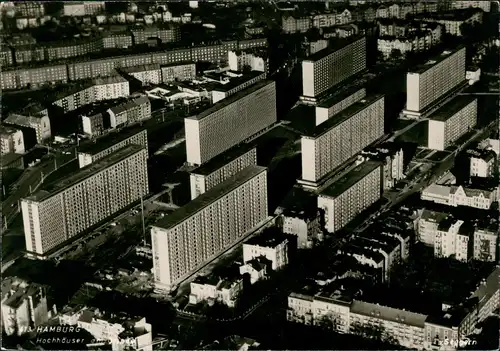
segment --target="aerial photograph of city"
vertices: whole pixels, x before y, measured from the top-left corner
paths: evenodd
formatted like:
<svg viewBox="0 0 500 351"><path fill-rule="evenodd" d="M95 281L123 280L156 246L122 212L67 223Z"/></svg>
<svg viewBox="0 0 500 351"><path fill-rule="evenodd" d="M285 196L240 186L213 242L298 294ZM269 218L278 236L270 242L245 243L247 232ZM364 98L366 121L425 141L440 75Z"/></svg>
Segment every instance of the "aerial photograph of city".
<svg viewBox="0 0 500 351"><path fill-rule="evenodd" d="M64 1L0 1L1 276L1 350L101 350L124 351L183 350L500 350L500 328L500 1L476 0L288 0Z"/></svg>

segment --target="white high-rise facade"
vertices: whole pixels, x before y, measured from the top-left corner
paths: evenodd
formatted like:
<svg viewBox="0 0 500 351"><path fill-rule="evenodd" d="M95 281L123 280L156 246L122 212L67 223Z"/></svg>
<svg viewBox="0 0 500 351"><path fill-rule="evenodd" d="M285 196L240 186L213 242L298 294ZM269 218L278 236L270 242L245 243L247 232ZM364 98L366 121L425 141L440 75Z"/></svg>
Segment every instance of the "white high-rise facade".
<svg viewBox="0 0 500 351"><path fill-rule="evenodd" d="M257 166L250 166L217 186L206 192L154 225L151 230L153 258L153 270L156 287L160 289L171 289L243 238L260 223L267 218L268 213L267 196L267 175L266 168Z"/></svg>
<svg viewBox="0 0 500 351"><path fill-rule="evenodd" d="M276 93L275 82L266 80L258 83L225 99L198 115L185 118L185 130L186 140L187 162L193 165L200 165L259 132L277 121L276 108Z"/></svg>
<svg viewBox="0 0 500 351"><path fill-rule="evenodd" d="M147 158L147 151L143 146L135 145L128 145L69 176L60 180L56 183L46 185L29 197L21 200L26 246L26 250L35 257L44 258L45 254L63 244L91 227L136 201L148 193Z"/></svg>
<svg viewBox="0 0 500 351"><path fill-rule="evenodd" d="M302 181L309 182L316 182L325 176L346 161L360 152L366 147L384 135L384 95L371 95L347 108L318 126L312 135L302 137L301 141L302 157Z"/></svg>
<svg viewBox="0 0 500 351"><path fill-rule="evenodd" d="M302 70L303 98L307 100L310 99L315 99L321 94L335 85L356 74L366 69L366 38L362 37L355 40L347 39L336 47L329 48L322 50L311 56L302 62Z"/></svg>
<svg viewBox="0 0 500 351"><path fill-rule="evenodd" d="M438 57L426 63L413 72L407 73L407 101L404 113L409 116L420 117L427 107L429 107L435 102L465 81L466 73L465 61L466 53L466 49L462 48L453 52L445 51Z"/></svg>

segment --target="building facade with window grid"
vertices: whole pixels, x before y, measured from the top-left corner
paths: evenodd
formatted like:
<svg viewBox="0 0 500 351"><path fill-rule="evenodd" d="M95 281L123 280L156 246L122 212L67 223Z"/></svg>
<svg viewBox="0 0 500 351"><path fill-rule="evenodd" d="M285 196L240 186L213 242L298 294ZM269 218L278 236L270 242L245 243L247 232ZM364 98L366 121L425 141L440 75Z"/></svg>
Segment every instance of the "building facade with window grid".
<svg viewBox="0 0 500 351"><path fill-rule="evenodd" d="M336 47L332 47L321 51L311 56L302 62L302 74L303 96L307 98L315 98L335 85L354 75L366 69L366 38L362 37L354 40L350 39L346 39Z"/></svg>
<svg viewBox="0 0 500 351"><path fill-rule="evenodd" d="M381 171L382 163L377 161L367 161L353 169L341 178L337 180L330 186L320 192L318 196L318 207L324 211L324 218L325 228L328 232L333 233L341 229L364 210L380 199L382 192L381 181Z"/></svg>
<svg viewBox="0 0 500 351"><path fill-rule="evenodd" d="M129 145L117 151L65 178L55 183L45 185L31 196L21 200L21 205L27 253L36 258L43 258L47 252L60 246L102 221L148 194L147 151L142 145Z"/></svg>
<svg viewBox="0 0 500 351"><path fill-rule="evenodd" d="M153 259L153 271L156 288L160 290L170 290L241 239L268 216L267 189L267 173L266 168L257 166L250 166L193 200L189 203L153 226L151 230Z"/></svg>
<svg viewBox="0 0 500 351"><path fill-rule="evenodd" d="M235 152L229 151L220 155L207 163L191 172L190 177L191 198L192 200L229 178L233 176L250 165L257 165L257 153L256 148L250 148L245 143L243 146L236 149Z"/></svg>
<svg viewBox="0 0 500 351"><path fill-rule="evenodd" d="M200 165L243 141L277 121L276 106L276 82L267 80L258 83L227 98L217 103L197 116L185 118L187 162L193 165Z"/></svg>
<svg viewBox="0 0 500 351"><path fill-rule="evenodd" d="M384 135L384 95L371 95L347 108L316 127L315 132L308 135L302 136L301 142L302 158L302 180L306 182L316 182L325 176L346 161L360 152L366 147Z"/></svg>

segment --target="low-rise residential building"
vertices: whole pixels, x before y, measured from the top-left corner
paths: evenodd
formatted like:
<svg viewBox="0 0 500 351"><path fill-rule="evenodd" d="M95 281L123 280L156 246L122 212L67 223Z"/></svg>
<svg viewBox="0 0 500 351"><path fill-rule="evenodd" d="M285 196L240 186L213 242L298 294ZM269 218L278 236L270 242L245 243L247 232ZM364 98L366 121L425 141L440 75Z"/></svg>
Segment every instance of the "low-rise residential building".
<svg viewBox="0 0 500 351"><path fill-rule="evenodd" d="M94 141L84 144L82 144L78 150L78 158L80 169L116 151L125 146L130 144L143 145L147 149L147 131L142 127L133 127L121 130L119 133L111 133Z"/></svg>
<svg viewBox="0 0 500 351"><path fill-rule="evenodd" d="M263 256L268 260L271 261L271 266L272 270L280 270L288 264L289 260L289 251L295 249L291 246L294 244L293 237L289 235L276 233L278 232L268 233L265 232L250 239L243 244L243 260L245 263L253 259Z"/></svg>
<svg viewBox="0 0 500 351"><path fill-rule="evenodd" d="M493 202L497 201L498 188L485 190L483 189L476 189L463 186L431 184L431 185L424 189L421 194L421 199L455 207L458 206L463 206L481 209L489 209Z"/></svg>
<svg viewBox="0 0 500 351"><path fill-rule="evenodd" d="M422 213L418 222L417 229L417 241L422 243L427 246L434 246L435 235L438 229L439 224L449 216L449 214L445 213L428 210L424 209Z"/></svg>
<svg viewBox="0 0 500 351"><path fill-rule="evenodd" d="M497 155L491 150L468 150L467 153L470 159L470 176L475 177L489 178L493 176L496 165Z"/></svg>
<svg viewBox="0 0 500 351"><path fill-rule="evenodd" d="M105 11L105 2L101 1L75 1L73 2L64 4L63 12L64 16L80 17L98 14Z"/></svg>
<svg viewBox="0 0 500 351"><path fill-rule="evenodd" d="M450 217L439 223L434 241L434 253L435 257L448 257L452 256L459 261L468 261L472 254L473 235L474 231L470 223Z"/></svg>
<svg viewBox="0 0 500 351"><path fill-rule="evenodd" d="M50 121L47 110L43 109L37 113L31 113L27 111L24 111L19 114L10 114L4 121L5 124L24 129L24 128L34 130L36 135L36 142L41 143L51 137L51 126Z"/></svg>
<svg viewBox="0 0 500 351"><path fill-rule="evenodd" d="M94 138L100 136L104 133L104 118L103 113L92 113L84 115L81 116L83 131L83 133L88 136Z"/></svg>
<svg viewBox="0 0 500 351"><path fill-rule="evenodd" d="M138 27L131 29L132 36L133 36L135 45L142 44L146 43L148 39L153 38L157 38L163 43L168 43L175 42L179 41L181 37L180 29L181 28L177 25L164 24L166 25L154 25L150 26Z"/></svg>
<svg viewBox="0 0 500 351"><path fill-rule="evenodd" d="M29 283L17 277L10 277L2 280L2 320L3 330L6 335L21 335L30 332L35 328L43 325L48 322L49 316L49 310L47 302L46 287L42 285L33 283Z"/></svg>
<svg viewBox="0 0 500 351"><path fill-rule="evenodd" d="M251 49L249 50L228 51L228 61L230 70L237 71L243 71L246 67L253 71L267 72L269 65L269 60L268 56L267 51L260 49Z"/></svg>
<svg viewBox="0 0 500 351"><path fill-rule="evenodd" d="M25 154L25 149L23 133L21 130L14 128L6 126L0 125L0 142L1 142L0 146L1 156L9 153Z"/></svg>
<svg viewBox="0 0 500 351"><path fill-rule="evenodd" d="M477 8L482 10L485 12L490 12L491 10L491 6L492 2L489 0L454 0L449 3L451 4L450 5L451 9L462 9Z"/></svg>
<svg viewBox="0 0 500 351"><path fill-rule="evenodd" d="M174 63L166 65L162 65L161 70L162 82L167 83L175 81L189 81L193 80L196 76L196 63L188 61L186 62Z"/></svg>
<svg viewBox="0 0 500 351"><path fill-rule="evenodd" d="M240 276L228 277L220 277L213 274L209 276L201 276L196 278L190 285L191 292L189 296L189 302L192 304L196 304L202 302L206 302L210 304L217 302L233 308L237 305L238 299L243 289L243 280Z"/></svg>
<svg viewBox="0 0 500 351"><path fill-rule="evenodd" d="M121 71L135 78L141 82L143 86L156 85L162 83L162 71L159 64L151 64L147 65L143 65L122 68Z"/></svg>
<svg viewBox="0 0 500 351"><path fill-rule="evenodd" d="M240 274L243 275L248 274L249 278L250 284L253 284L260 280L267 279L267 268L269 264L268 260L261 256L253 259L246 262L244 265L240 266Z"/></svg>
<svg viewBox="0 0 500 351"><path fill-rule="evenodd" d="M472 9L457 10L434 13L430 16L427 14L422 14L415 17L416 20L422 20L428 22L432 22L439 23L443 25L446 33L451 35L458 36L462 36L461 28L462 24L466 23L469 24L478 23L478 24L482 23L483 19L483 12L481 9L477 9L471 8Z"/></svg>
<svg viewBox="0 0 500 351"><path fill-rule="evenodd" d="M348 24L335 26L326 28L322 28L320 29L320 33L324 39L337 38L345 38L359 34L359 29L357 25L353 23Z"/></svg>
<svg viewBox="0 0 500 351"><path fill-rule="evenodd" d="M410 33L404 37L380 37L377 41L377 45L378 51L382 53L383 57L386 59L390 58L394 50L398 50L404 57L409 52L422 52L428 50L441 42L441 35L437 36L431 31L419 30L421 31Z"/></svg>
<svg viewBox="0 0 500 351"><path fill-rule="evenodd" d="M404 167L403 149L399 146L387 143L374 147L370 147L363 150L362 154L369 159L381 161L383 162L381 169L382 173L381 177L382 181L382 191L393 188L397 182L405 178Z"/></svg>
<svg viewBox="0 0 500 351"><path fill-rule="evenodd" d="M481 226L474 229L473 259L477 260L491 262L498 262L498 255L497 249L499 242L499 237L498 222L494 225L488 226L483 227Z"/></svg>
<svg viewBox="0 0 500 351"><path fill-rule="evenodd" d="M150 101L147 96L140 96L135 98L132 98L125 102L110 108L106 111L109 115L110 119L110 126L113 128L121 127L143 121L151 118L151 105Z"/></svg>
<svg viewBox="0 0 500 351"><path fill-rule="evenodd" d="M54 99L53 104L62 108L66 112L71 111L83 106L99 101L116 99L130 96L130 89L129 82L121 76L116 75L114 76L98 78L90 80L76 86L72 87L67 91L59 91Z"/></svg>
<svg viewBox="0 0 500 351"><path fill-rule="evenodd" d="M287 234L295 235L297 239L298 248L310 248L313 243L313 238L315 238L322 232L321 223L322 218L321 213L319 210L309 211L302 210L299 212L291 209L285 211L282 215L282 231Z"/></svg>
<svg viewBox="0 0 500 351"><path fill-rule="evenodd" d="M120 351L130 349L149 351L153 351L152 330L152 325L146 322L144 317L133 318L122 316L118 316L95 309L84 308L76 312L72 311L67 312L58 317L61 324L72 325L78 326L91 334L96 340L103 341L108 341L113 351Z"/></svg>

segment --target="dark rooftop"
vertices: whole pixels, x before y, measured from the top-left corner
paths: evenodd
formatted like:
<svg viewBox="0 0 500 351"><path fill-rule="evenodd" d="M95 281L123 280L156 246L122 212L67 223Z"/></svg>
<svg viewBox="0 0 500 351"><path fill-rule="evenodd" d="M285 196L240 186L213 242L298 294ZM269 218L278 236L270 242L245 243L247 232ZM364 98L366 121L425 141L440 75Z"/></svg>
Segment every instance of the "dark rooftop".
<svg viewBox="0 0 500 351"><path fill-rule="evenodd" d="M270 84L274 84L274 81L269 80L265 80L257 83L248 88L238 92L225 99L215 104L206 110L197 115L193 116L187 117L188 119L201 120L217 111L222 109L230 105L236 101L256 91L257 91Z"/></svg>
<svg viewBox="0 0 500 351"><path fill-rule="evenodd" d="M339 88L342 89L342 90L334 95L323 100L318 104L317 105L318 107L327 108L331 107L344 99L365 88L359 84L355 84L350 86L345 89Z"/></svg>
<svg viewBox="0 0 500 351"><path fill-rule="evenodd" d="M79 149L79 153L84 153L93 155L105 150L112 146L133 136L140 133L146 133L146 129L141 126L137 126L123 129L119 132L113 132L101 138L99 138L94 141L89 141L81 145Z"/></svg>
<svg viewBox="0 0 500 351"><path fill-rule="evenodd" d="M32 195L26 198L38 202L43 201L52 196L102 171L106 168L121 161L143 149L143 146L135 145L128 145L86 167L82 168L77 172L55 182L42 185L41 189L37 191Z"/></svg>
<svg viewBox="0 0 500 351"><path fill-rule="evenodd" d="M212 173L226 165L230 162L243 155L250 151L250 150L255 149L254 145L247 143L242 143L220 154L206 163L195 169L191 173L195 174L204 175L206 176Z"/></svg>
<svg viewBox="0 0 500 351"><path fill-rule="evenodd" d="M266 167L254 166L249 166L235 175L189 202L188 204L180 208L164 218L154 225L159 228L170 229L179 224L193 215L200 211L231 191L248 181L259 174L266 171Z"/></svg>
<svg viewBox="0 0 500 351"><path fill-rule="evenodd" d="M318 137L345 121L374 103L379 100L384 98L384 95L380 94L376 94L365 97L362 101L357 102L333 116L329 119L315 128L313 133L308 136L314 137Z"/></svg>
<svg viewBox="0 0 500 351"><path fill-rule="evenodd" d="M446 121L452 117L458 112L477 99L475 96L463 96L459 95L461 96L457 96L447 103L441 107L429 117L430 120L441 121Z"/></svg>
<svg viewBox="0 0 500 351"><path fill-rule="evenodd" d="M353 36L346 38L336 38L330 41L330 46L326 49L320 51L306 58L303 62L313 62L318 61L338 50L352 43L365 38L362 36Z"/></svg>
<svg viewBox="0 0 500 351"><path fill-rule="evenodd" d="M273 231L272 233L267 233L265 232L257 236L253 237L243 244L258 246L263 247L274 248L283 242L288 239L289 235Z"/></svg>
<svg viewBox="0 0 500 351"><path fill-rule="evenodd" d="M359 165L339 179L326 188L321 191L319 195L335 198L357 183L365 177L371 172L376 169L381 167L381 162L369 160Z"/></svg>
<svg viewBox="0 0 500 351"><path fill-rule="evenodd" d="M231 78L229 82L225 84L217 84L214 88L213 90L217 91L226 92L235 88L261 75L263 80L267 74L264 72L256 71L252 71L242 75L241 77L235 77Z"/></svg>
<svg viewBox="0 0 500 351"><path fill-rule="evenodd" d="M449 51L445 51L438 55L434 57L430 60L423 64L417 66L408 73L413 73L420 74L426 71L457 52L461 50L466 48L462 47L458 47L457 49ZM465 76L464 79L465 81Z"/></svg>

